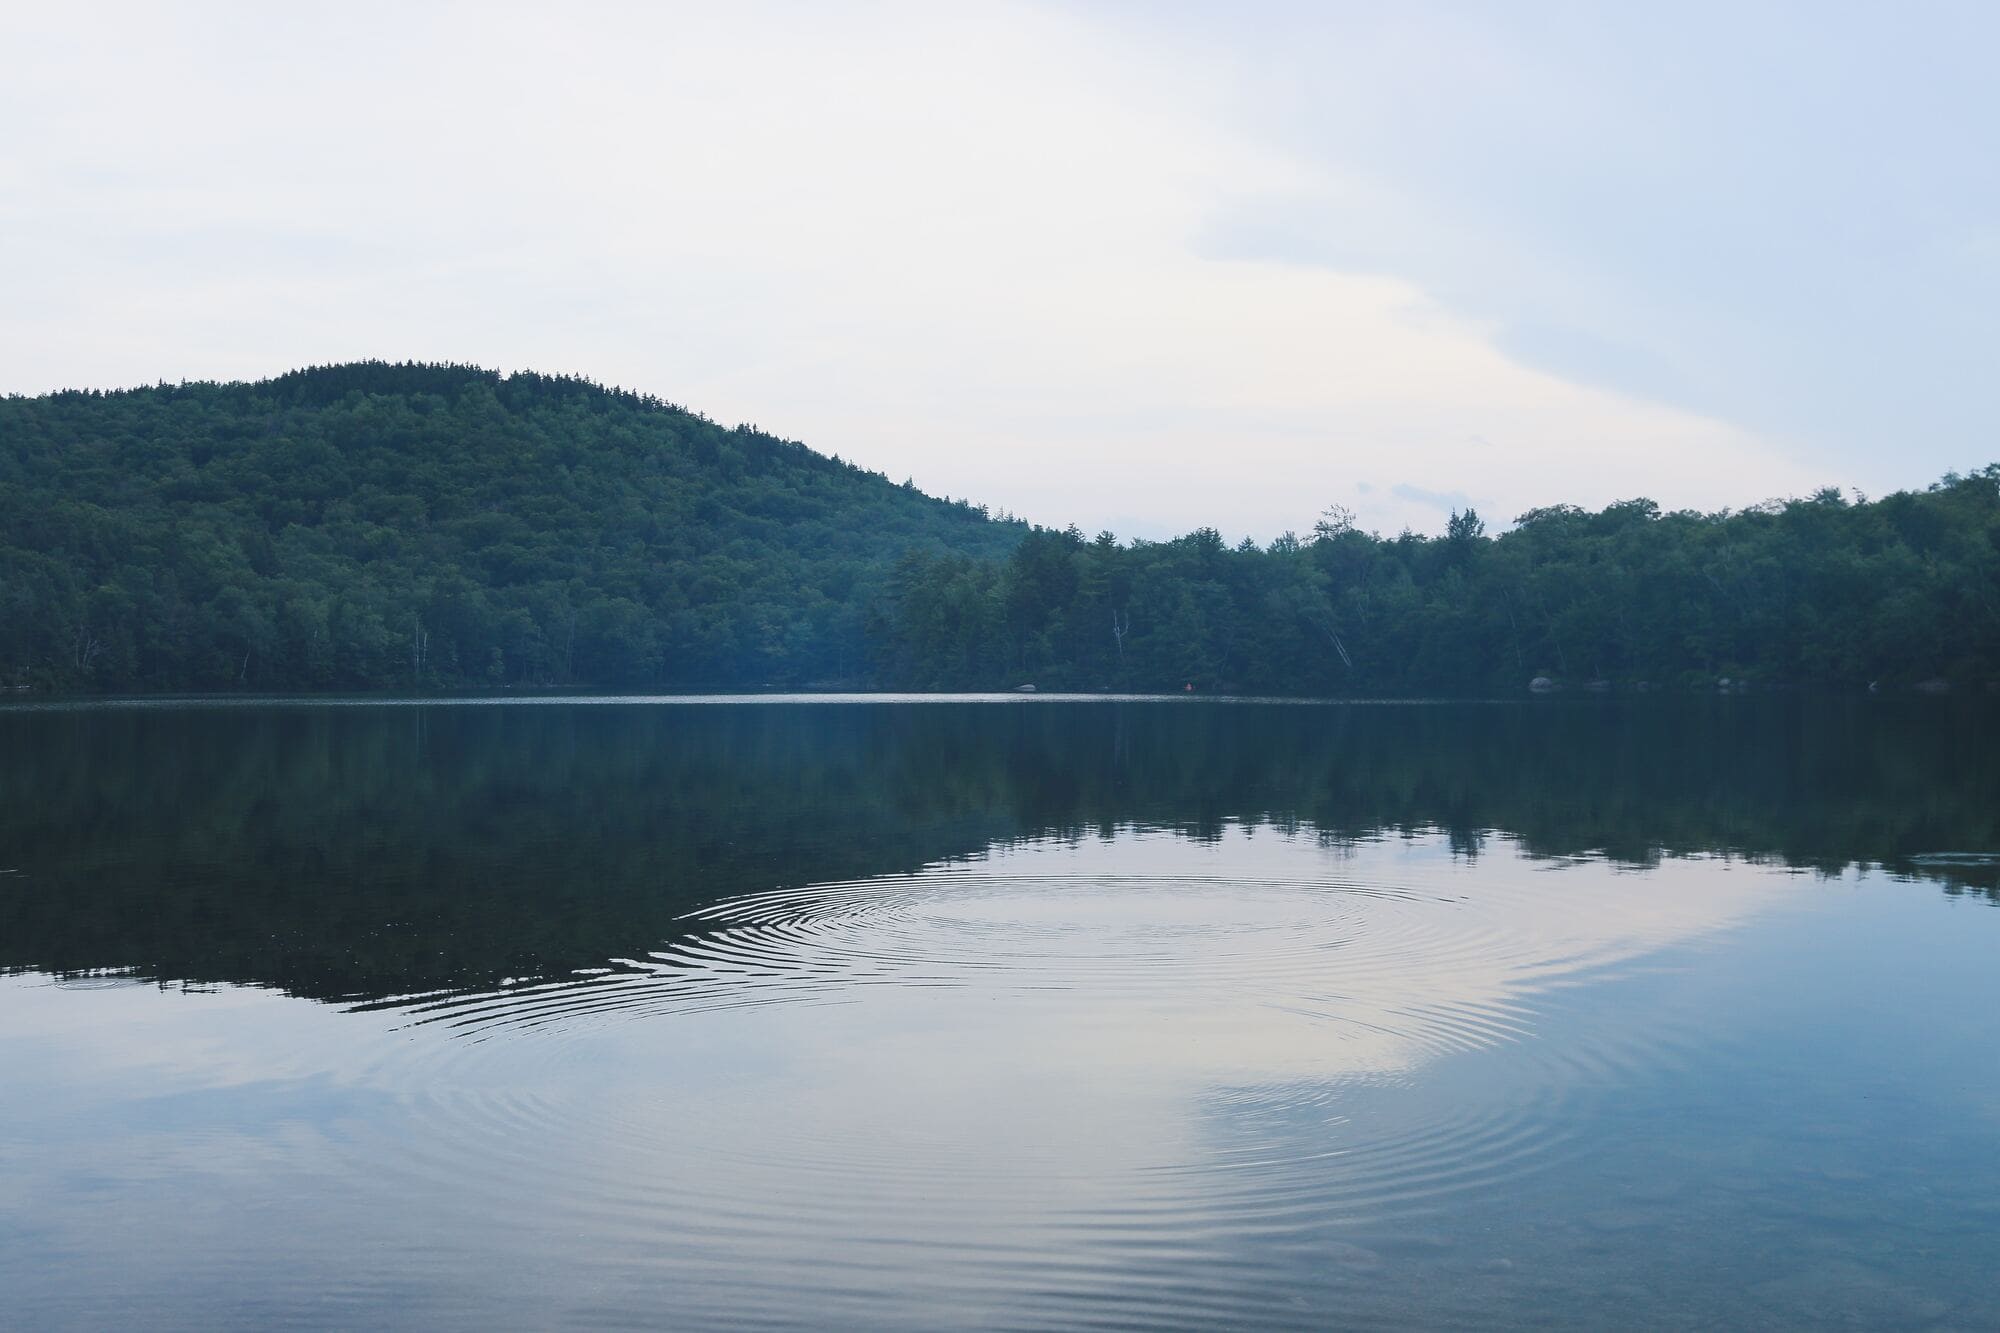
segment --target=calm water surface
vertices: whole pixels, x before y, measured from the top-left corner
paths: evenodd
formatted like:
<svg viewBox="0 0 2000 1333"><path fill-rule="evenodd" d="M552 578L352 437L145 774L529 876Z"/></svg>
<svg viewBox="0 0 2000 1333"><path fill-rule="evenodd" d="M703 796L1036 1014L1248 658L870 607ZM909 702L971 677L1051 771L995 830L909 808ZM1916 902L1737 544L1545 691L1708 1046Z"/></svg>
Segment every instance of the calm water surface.
<svg viewBox="0 0 2000 1333"><path fill-rule="evenodd" d="M2000 732L1991 709L1946 701L1344 706L1050 701L146 705L0 712L0 1326L57 1327L1370 1327L2000 1327L2000 1233Z"/></svg>

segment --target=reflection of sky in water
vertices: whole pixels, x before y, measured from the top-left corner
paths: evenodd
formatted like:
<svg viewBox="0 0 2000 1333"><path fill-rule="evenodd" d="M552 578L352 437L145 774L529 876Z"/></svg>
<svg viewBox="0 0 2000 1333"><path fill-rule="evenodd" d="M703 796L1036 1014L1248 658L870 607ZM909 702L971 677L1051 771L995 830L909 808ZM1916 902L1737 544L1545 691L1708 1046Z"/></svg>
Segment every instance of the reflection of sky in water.
<svg viewBox="0 0 2000 1333"><path fill-rule="evenodd" d="M2000 1294L1976 1257L2000 1179L1990 910L1877 878L1813 879L1703 858L1642 872L1517 857L1504 842L1466 863L1434 836L1329 849L1306 837L1231 828L1212 844L1159 833L1024 844L916 875L764 895L703 913L703 933L616 973L571 985L349 1013L256 990L61 989L37 978L0 982L0 1280L29 1324L94 1324L141 1307L165 1324L266 1323L716 1323L735 1317L833 1325L1136 1322L1641 1323L1989 1320Z"/></svg>

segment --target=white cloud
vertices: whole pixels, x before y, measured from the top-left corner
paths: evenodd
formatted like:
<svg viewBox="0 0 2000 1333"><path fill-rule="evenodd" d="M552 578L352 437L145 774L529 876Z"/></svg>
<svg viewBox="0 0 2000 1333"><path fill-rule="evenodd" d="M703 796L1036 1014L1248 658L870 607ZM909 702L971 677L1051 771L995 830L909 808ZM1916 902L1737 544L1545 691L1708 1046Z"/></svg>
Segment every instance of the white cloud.
<svg viewBox="0 0 2000 1333"><path fill-rule="evenodd" d="M1205 522L1265 539L1343 500L1370 526L1440 528L1444 515L1394 489L1464 495L1494 519L1558 499L1593 504L1643 492L1670 506L1742 504L1821 483L1775 443L1729 425L1527 369L1498 351L1500 330L1447 309L1406 279L1204 254L1203 230L1238 201L1324 194L1324 172L1228 129L1226 67L1135 42L1132 32L1014 5L821 9L778 5L662 14L649 8L341 10L312 16L253 9L135 10L0 21L26 75L0 96L0 112L37 128L0 149L0 240L22 261L1 276L0 357L9 390L270 374L313 360L413 356L587 373L798 438L935 491L987 501L1039 520L1160 537Z"/></svg>

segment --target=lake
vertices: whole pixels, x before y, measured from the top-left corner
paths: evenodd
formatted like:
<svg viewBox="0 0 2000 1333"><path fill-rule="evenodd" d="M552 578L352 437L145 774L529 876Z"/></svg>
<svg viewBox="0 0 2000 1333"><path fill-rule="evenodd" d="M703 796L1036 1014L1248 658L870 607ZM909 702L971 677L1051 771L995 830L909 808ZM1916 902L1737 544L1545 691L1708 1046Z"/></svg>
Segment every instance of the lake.
<svg viewBox="0 0 2000 1333"><path fill-rule="evenodd" d="M7 707L0 726L0 1325L32 1328L396 1327L2000 1327L2000 719L1984 701L1755 697L1353 705L1040 699L309 701Z"/></svg>

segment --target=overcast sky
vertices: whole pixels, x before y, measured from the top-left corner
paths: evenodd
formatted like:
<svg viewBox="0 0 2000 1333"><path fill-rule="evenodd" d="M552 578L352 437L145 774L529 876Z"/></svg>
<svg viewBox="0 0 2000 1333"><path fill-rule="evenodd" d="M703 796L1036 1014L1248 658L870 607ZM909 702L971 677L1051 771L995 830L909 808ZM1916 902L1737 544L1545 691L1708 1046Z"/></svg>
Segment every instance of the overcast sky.
<svg viewBox="0 0 2000 1333"><path fill-rule="evenodd" d="M1262 541L1344 503L1370 528L1438 531L1450 509L1473 504L1496 525L1535 505L1650 496L1669 507L1737 507L1830 484L1880 493L2000 459L2000 79L2000 5L1271 4L561 5L103 5L9 2L0 18L0 391L266 376L303 364L379 356L575 372L660 396L1043 522L1159 538L1205 523Z"/></svg>

